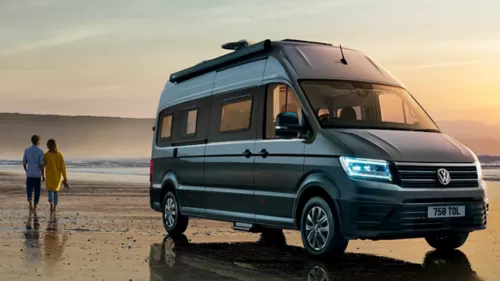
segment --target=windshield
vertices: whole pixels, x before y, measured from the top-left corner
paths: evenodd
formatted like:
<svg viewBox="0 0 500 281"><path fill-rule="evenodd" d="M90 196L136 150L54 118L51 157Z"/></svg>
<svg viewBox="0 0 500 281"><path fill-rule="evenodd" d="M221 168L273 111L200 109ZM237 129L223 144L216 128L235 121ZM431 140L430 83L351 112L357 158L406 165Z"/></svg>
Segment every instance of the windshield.
<svg viewBox="0 0 500 281"><path fill-rule="evenodd" d="M363 128L409 130L426 131L439 131L439 129L422 108L405 89L397 87L375 84L367 82L347 81L317 81L307 80L300 83L319 120L322 127L329 128L341 127L344 128Z"/></svg>

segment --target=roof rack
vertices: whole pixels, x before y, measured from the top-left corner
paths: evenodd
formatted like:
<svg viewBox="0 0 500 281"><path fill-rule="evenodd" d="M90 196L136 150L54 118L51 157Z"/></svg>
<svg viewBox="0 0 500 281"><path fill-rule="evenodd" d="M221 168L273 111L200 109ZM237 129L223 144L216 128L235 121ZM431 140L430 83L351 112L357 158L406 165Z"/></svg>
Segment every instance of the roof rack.
<svg viewBox="0 0 500 281"><path fill-rule="evenodd" d="M226 43L221 46L224 49L229 50L233 50L235 51L244 48L245 48L252 44L246 40L241 40L234 42L230 42Z"/></svg>
<svg viewBox="0 0 500 281"><path fill-rule="evenodd" d="M271 47L271 41L267 39L258 43L251 45L245 40L241 40L237 42L232 42L222 45L223 48L228 49L232 49L235 51L210 60L205 61L183 70L171 74L169 80L173 83L180 82L209 72L226 66L247 57L263 52L268 51Z"/></svg>
<svg viewBox="0 0 500 281"><path fill-rule="evenodd" d="M303 43L314 44L318 44L332 46L332 44L328 43L321 42L309 41L304 40L290 39L285 39L281 41L286 42L292 42Z"/></svg>

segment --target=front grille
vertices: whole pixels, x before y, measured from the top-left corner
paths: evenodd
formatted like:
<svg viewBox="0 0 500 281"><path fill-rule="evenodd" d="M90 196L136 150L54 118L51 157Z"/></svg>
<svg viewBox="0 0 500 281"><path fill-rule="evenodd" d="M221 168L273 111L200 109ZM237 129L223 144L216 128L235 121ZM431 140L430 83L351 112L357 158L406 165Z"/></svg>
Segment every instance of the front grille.
<svg viewBox="0 0 500 281"><path fill-rule="evenodd" d="M475 165L471 164L465 164L461 165L457 164L422 164L400 163L396 163L397 170L399 175L401 186L405 188L457 188L478 187L479 185L477 170ZM451 180L449 184L445 185L440 184L437 177L437 171L442 168L446 169L450 174L450 178Z"/></svg>
<svg viewBox="0 0 500 281"><path fill-rule="evenodd" d="M444 199L438 202L434 200L423 200L419 203L405 203L401 205L369 204L357 204L358 218L358 230L400 231L429 230L434 230L450 228L472 227L479 228L487 224L487 216L486 205L482 199L470 198L461 198L463 199L460 203L453 199L448 200ZM438 206L458 205L464 205L466 209L466 217L454 218L433 219L427 217L427 208L430 206Z"/></svg>
<svg viewBox="0 0 500 281"><path fill-rule="evenodd" d="M485 206L483 201L479 202L472 202L465 204L466 208L466 216L458 218L432 219L427 218L427 207L431 205L453 205L458 203L446 204L441 203L437 204L419 204L411 205L413 204L406 205L394 216L386 222L387 227L391 228L397 225L404 230L419 230L449 228L470 227L481 227L487 223L487 218Z"/></svg>

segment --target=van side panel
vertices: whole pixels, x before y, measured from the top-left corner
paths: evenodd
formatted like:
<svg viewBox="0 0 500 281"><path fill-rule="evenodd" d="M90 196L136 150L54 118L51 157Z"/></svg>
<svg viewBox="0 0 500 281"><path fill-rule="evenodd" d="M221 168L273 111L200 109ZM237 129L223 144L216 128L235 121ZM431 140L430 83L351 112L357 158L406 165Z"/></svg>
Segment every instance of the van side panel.
<svg viewBox="0 0 500 281"><path fill-rule="evenodd" d="M216 74L216 72L211 72L195 78L182 82L178 84L173 84L170 82L167 83L163 92L160 98L158 110L159 112L165 108L169 107L185 102L205 97L211 95Z"/></svg>
<svg viewBox="0 0 500 281"><path fill-rule="evenodd" d="M254 147L257 134L258 120L262 120L258 114L262 105L260 101L260 93L265 90L261 87L266 60L261 60L238 66L218 72L214 85L212 112L208 144L206 148L204 174L206 189L206 217L211 218L243 222L253 222L255 214L253 208L254 189L253 156L246 157L244 152L254 153ZM248 130L235 132L220 133L221 108L224 101L252 96L252 110L250 124Z"/></svg>
<svg viewBox="0 0 500 281"><path fill-rule="evenodd" d="M263 78L263 83L266 84L270 82L271 81L281 81L283 80L288 81L289 79L286 71L279 61L275 58L270 56L267 60Z"/></svg>
<svg viewBox="0 0 500 281"><path fill-rule="evenodd" d="M241 65L225 70L217 72L214 84L213 91L213 95L256 86L262 85L263 75L267 60L261 60L252 62Z"/></svg>

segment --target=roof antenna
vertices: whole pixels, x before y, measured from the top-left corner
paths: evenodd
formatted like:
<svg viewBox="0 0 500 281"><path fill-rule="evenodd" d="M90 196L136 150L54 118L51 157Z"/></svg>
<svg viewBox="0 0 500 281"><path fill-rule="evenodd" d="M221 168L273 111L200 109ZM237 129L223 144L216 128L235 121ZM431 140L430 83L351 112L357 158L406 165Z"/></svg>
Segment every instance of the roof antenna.
<svg viewBox="0 0 500 281"><path fill-rule="evenodd" d="M340 49L342 57L340 61L342 63L346 65L348 64L346 59L345 58L341 44L340 46L339 44L340 48Z"/></svg>

